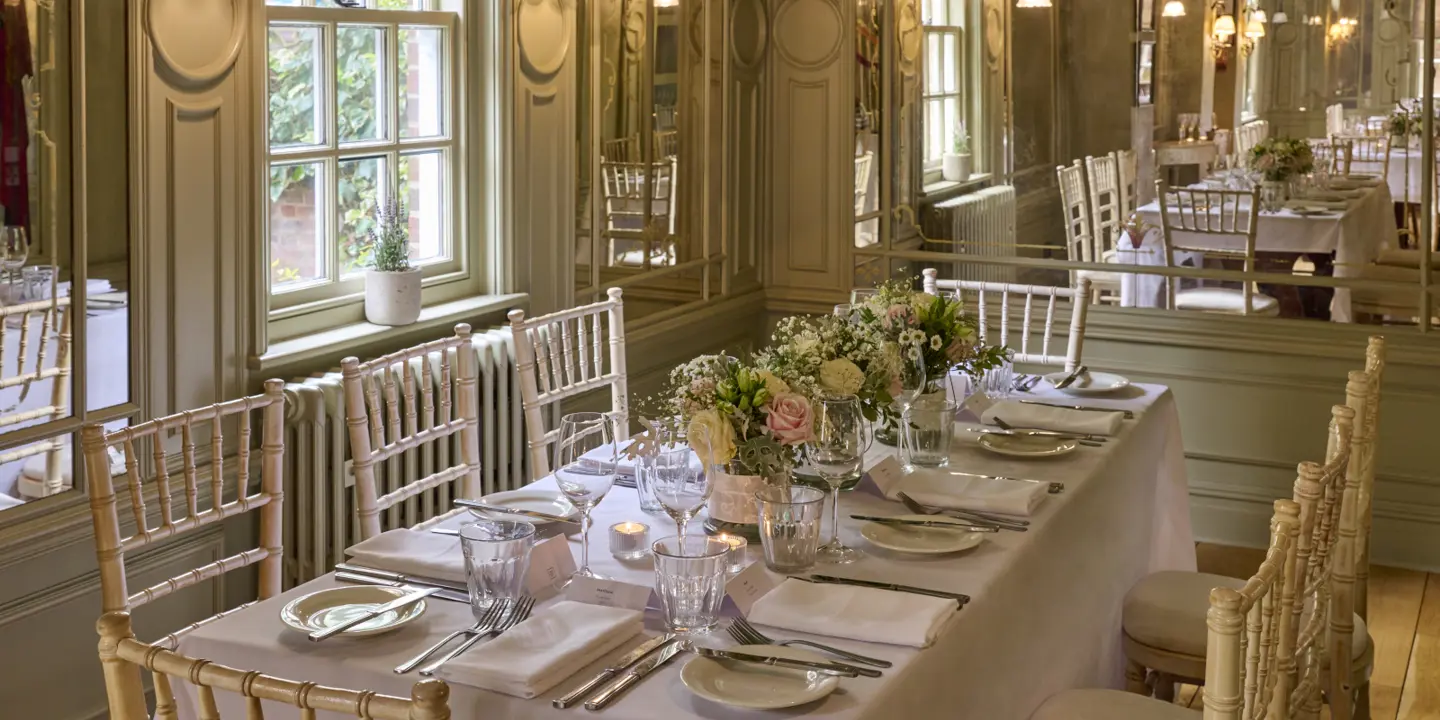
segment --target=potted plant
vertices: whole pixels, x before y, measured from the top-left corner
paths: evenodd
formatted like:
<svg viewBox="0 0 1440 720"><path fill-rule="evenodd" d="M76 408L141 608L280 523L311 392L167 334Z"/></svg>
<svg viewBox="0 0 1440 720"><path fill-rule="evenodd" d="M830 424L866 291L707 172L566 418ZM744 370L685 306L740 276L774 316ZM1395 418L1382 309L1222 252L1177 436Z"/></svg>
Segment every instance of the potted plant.
<svg viewBox="0 0 1440 720"><path fill-rule="evenodd" d="M421 309L421 270L411 266L408 259L409 247L408 213L403 202L397 199L384 201L377 210L376 227L367 232L365 251L369 265L365 277L365 313L368 321L380 325L395 326L412 324L418 319Z"/></svg>
<svg viewBox="0 0 1440 720"><path fill-rule="evenodd" d="M951 152L944 153L942 157L942 176L944 180L954 182L964 182L968 180L972 171L972 157L969 143L970 137L966 131L964 123L958 123L952 135L952 143Z"/></svg>

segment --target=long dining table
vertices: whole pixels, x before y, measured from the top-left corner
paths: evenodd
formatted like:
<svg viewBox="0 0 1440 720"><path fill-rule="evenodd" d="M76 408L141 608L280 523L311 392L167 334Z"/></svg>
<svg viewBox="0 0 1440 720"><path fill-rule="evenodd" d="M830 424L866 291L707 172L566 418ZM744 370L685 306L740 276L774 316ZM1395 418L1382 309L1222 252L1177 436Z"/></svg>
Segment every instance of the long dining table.
<svg viewBox="0 0 1440 720"><path fill-rule="evenodd" d="M846 679L835 694L792 711L756 711L716 704L689 693L679 677L686 655L657 670L597 715L641 720L775 718L797 715L838 720L917 718L1024 720L1048 695L1072 687L1123 687L1120 615L1123 597L1135 581L1155 570L1194 570L1195 560L1179 419L1172 393L1163 386L1136 384L1119 397L1085 398L1084 404L1132 410L1119 432L1100 447L1082 447L1065 457L1040 460L1003 458L967 442L952 449L951 469L1064 483L1064 491L1047 497L1031 516L1030 531L990 534L977 548L950 556L901 555L866 544L849 513L904 514L900 504L884 500L865 484L842 496L841 538L866 554L857 564L818 566L817 572L967 593L972 599L943 626L933 646L923 649L772 631L769 635L809 638L894 662L879 679ZM433 600L419 619L387 635L313 643L282 623L279 610L295 598L339 584L329 574L194 630L180 640L181 653L232 666L321 683L407 696L416 674L395 675L393 667L473 619L468 604ZM540 696L528 700L452 683L450 702L455 720L558 720L592 713L578 707L558 711L550 703L642 641L638 637ZM607 553L605 528L624 519L647 522L658 537L671 527L668 517L643 514L634 490L615 487L594 510L590 558L594 569L621 581L652 585L651 563L617 561ZM1047 390L1025 394L1037 400L1075 402L1076 398ZM293 708L265 706L267 719L297 717ZM867 468L895 450L877 445L867 455ZM180 693L181 717L193 718L193 696ZM724 631L702 638L703 644L731 645ZM240 697L221 696L222 709L244 709ZM660 632L654 611L646 611L647 635ZM748 561L761 562L761 549L757 542L748 546ZM552 477L529 487L554 489ZM570 536L570 547L578 556L578 537Z"/></svg>

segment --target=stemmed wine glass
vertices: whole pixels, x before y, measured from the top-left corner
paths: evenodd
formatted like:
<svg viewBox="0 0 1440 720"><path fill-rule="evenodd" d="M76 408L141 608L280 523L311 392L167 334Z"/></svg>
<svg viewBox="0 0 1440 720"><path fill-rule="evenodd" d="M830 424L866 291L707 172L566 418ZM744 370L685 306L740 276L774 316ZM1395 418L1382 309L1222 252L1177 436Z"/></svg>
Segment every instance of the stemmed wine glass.
<svg viewBox="0 0 1440 720"><path fill-rule="evenodd" d="M13 283L16 270L24 265L28 257L30 246L26 229L22 226L5 226L0 233L0 263Z"/></svg>
<svg viewBox="0 0 1440 720"><path fill-rule="evenodd" d="M677 535L682 538L686 536L689 522L707 502L713 490L713 473L704 471L692 461L692 453L688 446L681 445L677 448L662 449L655 459L653 484L655 496L677 525Z"/></svg>
<svg viewBox="0 0 1440 720"><path fill-rule="evenodd" d="M919 346L903 347L902 345L899 372L900 390L894 398L900 409L900 417L902 422L914 400L923 392L928 382L923 353ZM898 434L897 445L904 451L906 433L901 427Z"/></svg>
<svg viewBox="0 0 1440 720"><path fill-rule="evenodd" d="M861 555L860 551L843 545L839 536L839 491L845 480L858 474L861 470L865 448L863 417L858 399L853 394L820 398L814 409L814 424L813 439L805 445L807 460L815 471L829 485L832 505L832 534L830 540L818 549L817 558L823 562L844 564L856 561Z"/></svg>
<svg viewBox="0 0 1440 720"><path fill-rule="evenodd" d="M590 512L603 498L614 483L617 461L612 422L606 414L594 412L578 412L564 415L561 419L555 453L555 478L562 493L582 514L582 539L581 566L573 576L603 578L588 567L588 535L591 524Z"/></svg>

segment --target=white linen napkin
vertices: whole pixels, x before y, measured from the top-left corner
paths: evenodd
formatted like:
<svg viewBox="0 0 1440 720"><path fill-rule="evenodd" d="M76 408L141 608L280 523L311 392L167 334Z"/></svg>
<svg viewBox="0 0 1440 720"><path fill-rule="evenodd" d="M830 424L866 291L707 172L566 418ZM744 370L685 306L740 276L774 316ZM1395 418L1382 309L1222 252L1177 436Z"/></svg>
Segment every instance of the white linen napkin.
<svg viewBox="0 0 1440 720"><path fill-rule="evenodd" d="M886 498L898 501L898 493L902 491L920 504L941 508L970 510L1028 517L1047 496L1049 484L1016 479L998 479L954 473L939 469L915 468L892 487Z"/></svg>
<svg viewBox="0 0 1440 720"><path fill-rule="evenodd" d="M877 643L924 648L933 643L940 629L958 608L956 600L865 587L813 583L788 578L775 589L755 601L748 619L753 623L794 631Z"/></svg>
<svg viewBox="0 0 1440 720"><path fill-rule="evenodd" d="M634 477L637 458L628 457L624 449L629 447L631 441L627 441L619 446L623 448L616 453L616 475L621 476ZM582 460L598 461L602 458L608 458L611 445L605 445L590 451L582 456ZM697 469L704 470L699 458L692 450L690 454L690 465ZM666 449L677 449L682 446L670 445Z"/></svg>
<svg viewBox="0 0 1440 720"><path fill-rule="evenodd" d="M1102 435L1110 436L1117 433L1123 421L1123 411L1107 412L1084 411L1004 400L994 404L983 413L981 422L992 426L997 416L1013 427L1034 428L1070 433Z"/></svg>
<svg viewBox="0 0 1440 720"><path fill-rule="evenodd" d="M642 631L642 612L569 601L561 601L536 613L497 638L472 651L449 661L438 672L445 680L528 699L548 691L586 666L615 649Z"/></svg>
<svg viewBox="0 0 1440 720"><path fill-rule="evenodd" d="M350 563L397 573L462 583L467 581L464 561L458 537L402 528L386 532L347 548Z"/></svg>

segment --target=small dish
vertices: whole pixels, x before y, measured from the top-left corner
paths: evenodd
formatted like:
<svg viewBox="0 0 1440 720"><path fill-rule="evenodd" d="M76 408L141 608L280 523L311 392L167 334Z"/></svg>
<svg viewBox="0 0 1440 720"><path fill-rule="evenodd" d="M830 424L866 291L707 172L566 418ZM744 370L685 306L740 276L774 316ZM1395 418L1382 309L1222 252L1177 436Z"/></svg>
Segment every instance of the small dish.
<svg viewBox="0 0 1440 720"><path fill-rule="evenodd" d="M979 446L998 454L1015 457L1033 458L1061 456L1074 451L1079 445L1076 440L1039 435L1004 435L988 433L979 437Z"/></svg>
<svg viewBox="0 0 1440 720"><path fill-rule="evenodd" d="M522 489L496 493L482 497L478 500L488 505L532 511L567 518L574 518L579 511L557 491L550 491ZM495 513L482 510L472 509L471 514L482 519L499 520L504 519L524 521L538 526L552 523L552 521L517 514Z"/></svg>
<svg viewBox="0 0 1440 720"><path fill-rule="evenodd" d="M1091 371L1080 375L1070 386L1059 390L1067 394L1081 396L1104 395L1123 389L1131 384L1128 379L1118 374L1102 372ZM1045 380L1049 382L1052 387L1063 381L1068 374L1062 371L1050 373L1044 376Z"/></svg>
<svg viewBox="0 0 1440 720"><path fill-rule="evenodd" d="M940 528L920 527L870 522L861 526L860 533L867 541L881 548L903 553L932 555L953 553L971 549L983 542L983 534L961 529L952 530ZM950 522L949 518L937 515L901 515L895 519L908 520ZM956 520L956 525L964 525L963 521Z"/></svg>
<svg viewBox="0 0 1440 720"><path fill-rule="evenodd" d="M690 659L681 670L681 682L694 694L720 704L753 709L777 709L793 707L820 700L834 691L839 685L839 677L803 670L772 667L753 663L719 660L697 656ZM832 659L811 651L772 645L742 645L728 649L750 654L829 663Z"/></svg>
<svg viewBox="0 0 1440 720"><path fill-rule="evenodd" d="M332 588L315 592L296 599L287 604L280 612L282 621L291 628L307 634L343 623L372 610L376 607L403 597L414 589L361 585ZM387 612L340 633L340 637L364 637L390 632L418 618L426 609L426 600L421 600L399 610Z"/></svg>

